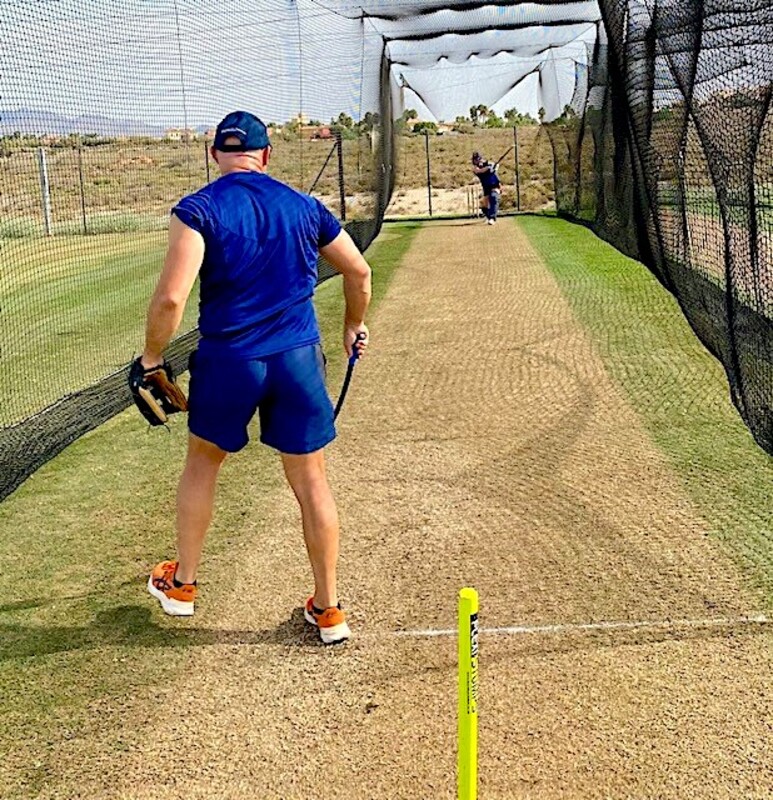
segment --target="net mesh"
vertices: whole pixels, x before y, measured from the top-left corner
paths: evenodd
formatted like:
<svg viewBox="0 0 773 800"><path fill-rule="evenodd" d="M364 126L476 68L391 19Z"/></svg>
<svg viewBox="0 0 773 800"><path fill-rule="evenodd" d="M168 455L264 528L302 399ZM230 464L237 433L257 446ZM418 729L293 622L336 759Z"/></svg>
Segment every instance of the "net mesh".
<svg viewBox="0 0 773 800"><path fill-rule="evenodd" d="M768 2L613 2L602 0L604 27L588 60L588 79L578 80L572 110L548 126L556 150L558 211L589 223L603 237L628 254L646 263L676 298L698 337L721 362L727 372L732 398L758 444L773 454L773 274L770 261L773 230L771 179L773 167L773 120L770 113L773 78L773 10Z"/></svg>
<svg viewBox="0 0 773 800"><path fill-rule="evenodd" d="M45 2L0 2L4 23L0 32L0 186L0 497L5 496L42 463L131 402L125 382L126 365L141 345L144 314L162 263L169 209L184 195L201 187L219 173L208 152L217 122L228 112L241 107L259 114L270 126L273 176L321 199L343 222L363 250L377 233L390 193L392 154L390 95L381 91L385 68L383 40L365 20L335 14L308 0L242 0L226 4L205 0ZM196 299L192 298L168 358L179 372L196 342ZM320 281L333 273L321 263Z"/></svg>
<svg viewBox="0 0 773 800"><path fill-rule="evenodd" d="M552 147L553 184L546 192L544 177L531 184L564 215L592 226L600 236L648 266L677 299L698 337L722 363L728 376L732 399L757 442L773 454L773 268L771 262L773 131L770 106L773 81L773 10L769 2L709 0L603 0L597 3L464 3L364 4L387 37L395 107L414 103L439 119L453 119L473 103L504 110L510 102L528 108L527 93ZM521 192L521 209L535 207Z"/></svg>
<svg viewBox="0 0 773 800"><path fill-rule="evenodd" d="M478 185L468 166L473 149L500 161L503 211L550 209L584 223L624 252L646 263L679 301L695 332L727 369L733 400L759 444L773 453L773 276L770 258L773 192L773 128L771 110L773 13L769 3L630 0L519 2L236 0L226 5L212 0L40 0L36 2L0 1L0 317L0 499L64 446L130 403L124 368L140 344L145 312L162 261L169 210L182 196L218 176L208 151L216 122L236 107L256 112L270 125L273 176L320 198L342 220L363 250L377 233L385 214L476 213ZM169 358L180 371L196 341L196 302L192 299ZM332 273L321 264L321 281Z"/></svg>

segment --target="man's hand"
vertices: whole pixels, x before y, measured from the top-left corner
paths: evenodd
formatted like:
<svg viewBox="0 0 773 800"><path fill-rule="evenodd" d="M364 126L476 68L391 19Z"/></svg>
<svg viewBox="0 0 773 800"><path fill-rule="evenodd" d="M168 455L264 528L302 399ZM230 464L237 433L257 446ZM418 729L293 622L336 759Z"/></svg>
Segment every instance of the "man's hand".
<svg viewBox="0 0 773 800"><path fill-rule="evenodd" d="M131 364L128 377L129 387L136 406L152 426L166 424L169 414L188 410L186 396L175 382L171 367L165 362L150 368L143 367L142 359L138 358Z"/></svg>
<svg viewBox="0 0 773 800"><path fill-rule="evenodd" d="M352 357L355 348L360 358L364 355L369 343L369 331L367 326L363 323L355 325L351 324L345 324L343 341L347 357Z"/></svg>

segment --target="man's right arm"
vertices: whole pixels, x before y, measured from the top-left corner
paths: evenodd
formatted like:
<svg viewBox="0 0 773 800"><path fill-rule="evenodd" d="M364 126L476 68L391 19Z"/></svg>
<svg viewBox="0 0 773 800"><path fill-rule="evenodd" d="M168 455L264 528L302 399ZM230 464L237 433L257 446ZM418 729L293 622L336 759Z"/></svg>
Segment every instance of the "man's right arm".
<svg viewBox="0 0 773 800"><path fill-rule="evenodd" d="M328 263L342 275L346 307L344 325L344 346L348 357L352 355L352 349L356 341L358 350L363 354L368 344L369 333L365 321L365 314L371 299L371 269L347 232L342 230L333 241L320 248L319 252ZM364 337L357 342L357 334L364 334Z"/></svg>
<svg viewBox="0 0 773 800"><path fill-rule="evenodd" d="M168 239L169 243L163 269L149 306L146 324L146 342L142 357L143 367L149 368L162 363L164 350L179 326L191 291L202 264L205 247L204 239L198 231L191 228L174 214L170 220Z"/></svg>

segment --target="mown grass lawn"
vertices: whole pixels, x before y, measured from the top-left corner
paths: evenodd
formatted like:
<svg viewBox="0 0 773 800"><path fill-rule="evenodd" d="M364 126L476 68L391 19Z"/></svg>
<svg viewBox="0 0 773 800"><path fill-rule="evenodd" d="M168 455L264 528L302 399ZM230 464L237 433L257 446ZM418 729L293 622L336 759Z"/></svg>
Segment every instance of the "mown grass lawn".
<svg viewBox="0 0 773 800"><path fill-rule="evenodd" d="M643 265L624 256L585 228L556 218L532 216L517 220L556 278L575 314L590 332L611 376L619 382L655 442L673 465L690 496L710 524L713 534L725 543L755 585L762 588L773 603L773 460L757 446L732 404L725 372L692 332L677 303Z"/></svg>
<svg viewBox="0 0 773 800"><path fill-rule="evenodd" d="M166 232L152 232L6 241L2 248L3 268L0 277L0 339L3 345L0 360L0 425L10 425L54 402L62 396L87 386L129 362L142 341L146 308L162 266L166 241ZM194 325L196 306L195 294L187 311L183 330Z"/></svg>

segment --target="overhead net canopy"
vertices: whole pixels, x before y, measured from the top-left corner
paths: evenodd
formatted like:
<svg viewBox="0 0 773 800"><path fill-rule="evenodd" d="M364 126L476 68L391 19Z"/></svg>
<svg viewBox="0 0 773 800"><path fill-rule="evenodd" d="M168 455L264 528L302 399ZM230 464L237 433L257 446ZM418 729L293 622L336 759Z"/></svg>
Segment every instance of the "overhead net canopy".
<svg viewBox="0 0 773 800"><path fill-rule="evenodd" d="M538 208L554 202L559 213L592 226L599 235L648 265L678 300L701 341L720 359L728 374L733 399L757 441L773 454L773 273L771 262L773 159L773 9L763 0L601 0L597 2L504 2L300 0L70 0L0 1L0 373L0 499L68 443L129 404L124 365L141 345L144 312L161 264L169 208L218 174L207 148L221 116L237 107L256 112L271 127L274 176L325 201L364 249L379 230L400 170L399 151L417 142L404 127L409 108L422 119L456 125L455 136L503 136L529 147L529 187ZM196 340L194 300L169 355L180 370ZM487 112L498 125L510 110L513 135L480 125ZM519 181L518 160L503 167L503 180ZM549 144L550 165L536 150Z"/></svg>
<svg viewBox="0 0 773 800"><path fill-rule="evenodd" d="M439 120L451 120L467 114L471 106L483 104L489 107L507 103L536 105L543 110L542 121L550 121L560 115L575 93L575 74L579 65L587 65L588 45L594 43L598 34L600 12L597 2L550 3L454 4L363 3L360 7L373 27L383 36L387 46L395 108L400 110L417 99Z"/></svg>

